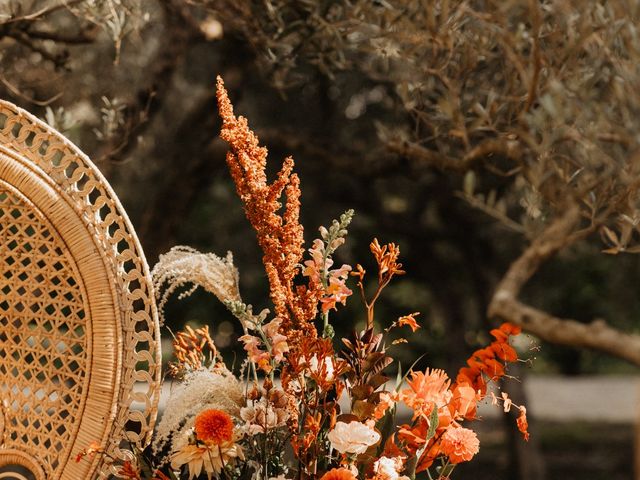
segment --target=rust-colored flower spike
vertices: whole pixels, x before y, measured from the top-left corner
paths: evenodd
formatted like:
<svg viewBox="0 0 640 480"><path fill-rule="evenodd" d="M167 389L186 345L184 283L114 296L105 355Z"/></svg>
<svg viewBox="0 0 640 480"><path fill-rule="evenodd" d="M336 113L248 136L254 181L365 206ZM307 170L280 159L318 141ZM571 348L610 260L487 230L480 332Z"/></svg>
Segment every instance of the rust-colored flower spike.
<svg viewBox="0 0 640 480"><path fill-rule="evenodd" d="M299 178L293 171L294 162L291 157L286 158L273 184L267 184L266 167L267 149L260 146L257 136L251 131L245 118L235 116L222 79L217 77L217 93L219 112L223 122L220 136L232 147L227 155L227 161L237 192L244 204L246 216L257 233L257 239L264 254L263 261L270 284L270 292L277 316L282 319L282 328L289 338L299 338L300 329L307 335L317 335L312 323L317 313L317 303L322 292L317 289L295 286L293 280L298 273L303 253L303 228L299 222L300 197ZM279 199L285 195L285 208L282 214L278 213L282 206Z"/></svg>

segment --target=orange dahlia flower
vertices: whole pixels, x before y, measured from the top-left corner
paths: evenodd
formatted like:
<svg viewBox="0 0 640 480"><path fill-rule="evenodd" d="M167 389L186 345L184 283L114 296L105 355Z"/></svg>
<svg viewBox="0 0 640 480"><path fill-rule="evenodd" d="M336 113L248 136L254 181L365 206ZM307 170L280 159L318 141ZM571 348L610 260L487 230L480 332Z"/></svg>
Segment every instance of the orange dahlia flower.
<svg viewBox="0 0 640 480"><path fill-rule="evenodd" d="M323 475L319 480L357 480L351 471L345 468L334 468Z"/></svg>
<svg viewBox="0 0 640 480"><path fill-rule="evenodd" d="M442 453L448 456L451 463L455 464L468 461L479 451L479 441L475 433L469 429L461 427L451 427L446 430L441 439L440 446Z"/></svg>
<svg viewBox="0 0 640 480"><path fill-rule="evenodd" d="M234 424L230 416L224 411L214 409L210 409L202 412L196 417L194 425L195 432L198 439L206 443L219 444L232 440Z"/></svg>

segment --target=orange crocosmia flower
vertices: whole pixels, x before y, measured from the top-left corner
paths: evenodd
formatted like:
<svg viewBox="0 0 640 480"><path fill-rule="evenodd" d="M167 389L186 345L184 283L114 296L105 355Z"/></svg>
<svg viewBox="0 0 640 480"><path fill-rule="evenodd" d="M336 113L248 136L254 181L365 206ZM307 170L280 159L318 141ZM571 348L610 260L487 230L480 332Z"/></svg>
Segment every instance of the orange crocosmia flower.
<svg viewBox="0 0 640 480"><path fill-rule="evenodd" d="M519 335L521 332L521 327L512 324L507 322L504 322L499 328L500 330L509 335L516 336L514 335Z"/></svg>
<svg viewBox="0 0 640 480"><path fill-rule="evenodd" d="M461 384L466 383L473 386L477 373L476 371L469 367L464 367L460 369L456 378L456 383Z"/></svg>
<svg viewBox="0 0 640 480"><path fill-rule="evenodd" d="M357 480L353 473L349 470L345 468L334 468L323 475L319 480Z"/></svg>
<svg viewBox="0 0 640 480"><path fill-rule="evenodd" d="M413 332L420 328L415 318L419 313L420 312L415 312L408 315L399 318L398 321L398 326L409 326Z"/></svg>
<svg viewBox="0 0 640 480"><path fill-rule="evenodd" d="M463 427L453 426L446 430L442 436L440 444L441 450L449 459L451 463L455 464L471 460L475 454L479 452L479 441L476 434L471 430Z"/></svg>
<svg viewBox="0 0 640 480"><path fill-rule="evenodd" d="M527 441L529 440L528 424L526 414L526 409L524 406L520 406L520 413L516 421L519 430L523 435L524 440Z"/></svg>
<svg viewBox="0 0 640 480"><path fill-rule="evenodd" d="M483 371L487 368L485 364L484 359L478 359L478 358L474 352L474 356L470 357L467 361L467 363L471 369L478 373Z"/></svg>
<svg viewBox="0 0 640 480"><path fill-rule="evenodd" d="M505 366L501 363L492 358L489 358L485 360L486 369L484 371L492 380L501 378L505 373Z"/></svg>
<svg viewBox="0 0 640 480"><path fill-rule="evenodd" d="M515 362L517 359L517 353L512 346L505 342L496 342L492 347L496 357L505 362Z"/></svg>
<svg viewBox="0 0 640 480"><path fill-rule="evenodd" d="M218 445L232 440L234 424L231 418L226 412L215 409L210 409L202 412L197 416L194 423L194 427L197 438L203 442Z"/></svg>
<svg viewBox="0 0 640 480"><path fill-rule="evenodd" d="M502 342L506 342L510 336L502 330L500 329L492 329L490 332L491 335L496 338L497 341Z"/></svg>

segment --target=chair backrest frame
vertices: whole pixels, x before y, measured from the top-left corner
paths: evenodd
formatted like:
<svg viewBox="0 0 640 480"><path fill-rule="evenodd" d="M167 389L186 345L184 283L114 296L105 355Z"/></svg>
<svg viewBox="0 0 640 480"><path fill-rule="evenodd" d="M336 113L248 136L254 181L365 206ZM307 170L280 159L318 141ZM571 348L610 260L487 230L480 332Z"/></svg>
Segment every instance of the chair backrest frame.
<svg viewBox="0 0 640 480"><path fill-rule="evenodd" d="M148 265L127 215L107 181L83 153L59 133L30 114L8 102L0 101L0 280L0 466L13 464L28 468L38 480L55 479L105 478L117 472L109 458L132 459L125 443L141 446L149 440L157 413L161 375L159 325ZM74 462L76 455L94 441L106 452L84 462Z"/></svg>

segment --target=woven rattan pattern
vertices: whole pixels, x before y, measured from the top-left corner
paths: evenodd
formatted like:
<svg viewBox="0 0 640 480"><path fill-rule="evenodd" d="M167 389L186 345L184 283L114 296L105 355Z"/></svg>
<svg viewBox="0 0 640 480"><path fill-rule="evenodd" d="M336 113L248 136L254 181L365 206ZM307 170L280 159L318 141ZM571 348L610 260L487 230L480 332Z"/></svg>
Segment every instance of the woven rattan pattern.
<svg viewBox="0 0 640 480"><path fill-rule="evenodd" d="M109 269L115 285L108 286L115 290L121 323L118 333L117 391L107 451L118 458L131 458L131 453L121 447L123 438L139 445L148 439L155 420L160 391L159 330L148 270L140 245L126 216L115 195L99 172L77 148L46 125L25 112L6 102L0 102L0 145L8 151L16 153L51 182L57 193L69 203L99 246L103 262ZM13 275L27 275L23 281L25 292L33 297L21 304L25 311L39 305L53 310L51 316L66 319L64 328L34 314L20 320L20 316L9 316L17 325L1 325L7 336L1 339L8 357L15 355L34 360L35 367L15 373L7 364L7 373L0 369L1 374L10 377L8 384L15 382L18 386L2 394L5 399L5 439L17 421L33 425L43 421L29 405L18 380L32 376L37 379L42 352L49 352L53 365L58 348L66 349L65 364L59 374L46 379L42 385L64 384L69 397L43 397L40 414L46 409L46 399L56 403L59 414L56 421L69 425L64 413L74 402L74 395L82 392L82 361L88 350L83 346L89 332L80 285L64 287L55 302L41 303L37 294L29 291L28 270L35 265L5 265L10 262L8 253L1 268ZM35 245L46 245L55 261L48 261L38 271L49 276L53 287L58 279L61 285L74 281L73 261L66 258L45 225L32 231L18 219L8 218L7 235L26 238ZM5 191L2 207L3 215L37 215L20 204L20 199ZM103 458L95 459L98 476L103 477L116 472ZM20 353L9 352L16 343L10 334L19 327L22 335ZM46 441L37 437L21 439L28 445ZM40 392L30 392L32 400L48 392L46 387ZM17 282L11 287L18 295L21 283ZM21 417L13 414L20 408L27 411ZM58 431L53 422L43 427ZM31 262L37 262L37 256L31 256ZM39 443L40 450L49 446ZM15 311L16 305L6 307Z"/></svg>
<svg viewBox="0 0 640 480"><path fill-rule="evenodd" d="M85 333L85 307L75 262L66 253L63 245L46 219L8 186L0 183L0 335L0 393L5 403L5 415L10 426L8 432L12 444L20 444L22 449L39 459L48 477L53 477L62 457L68 458L71 438L75 433L68 420L69 415L81 411L84 403L87 339Z"/></svg>

